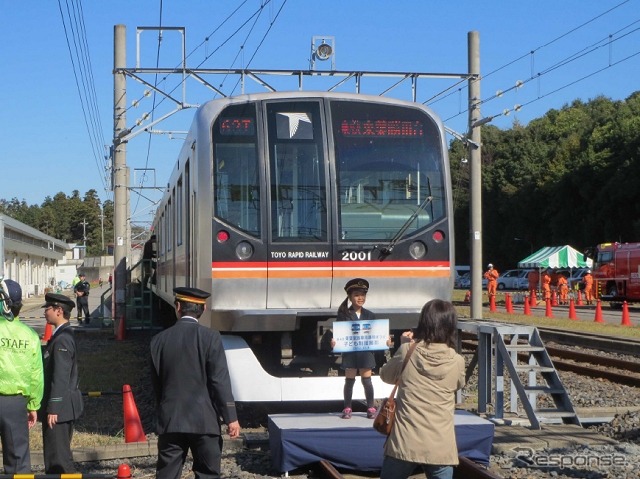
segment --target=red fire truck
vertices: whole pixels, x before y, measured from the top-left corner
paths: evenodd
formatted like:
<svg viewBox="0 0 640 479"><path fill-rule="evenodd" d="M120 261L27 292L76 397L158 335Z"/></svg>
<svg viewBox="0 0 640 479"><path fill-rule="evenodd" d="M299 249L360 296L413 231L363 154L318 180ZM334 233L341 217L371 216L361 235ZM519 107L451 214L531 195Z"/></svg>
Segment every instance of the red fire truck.
<svg viewBox="0 0 640 479"><path fill-rule="evenodd" d="M619 306L621 302L625 301L629 303L640 302L640 243L604 243L597 246L596 250L597 254L593 270L594 284L599 297L605 301L610 301L612 306Z"/></svg>

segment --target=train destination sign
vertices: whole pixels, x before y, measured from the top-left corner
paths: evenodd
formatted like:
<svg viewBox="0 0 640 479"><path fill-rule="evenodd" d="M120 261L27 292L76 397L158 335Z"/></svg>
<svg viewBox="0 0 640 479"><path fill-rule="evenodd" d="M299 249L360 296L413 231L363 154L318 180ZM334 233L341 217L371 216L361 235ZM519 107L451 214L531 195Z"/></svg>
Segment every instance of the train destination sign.
<svg viewBox="0 0 640 479"><path fill-rule="evenodd" d="M342 352L365 351L384 350L388 349L387 342L389 335L389 319L377 319L379 320L359 321L335 321L333 324L333 338L336 342L332 352Z"/></svg>
<svg viewBox="0 0 640 479"><path fill-rule="evenodd" d="M346 137L377 137L400 138L419 138L424 136L424 131L422 122L417 120L404 120L382 119L373 120L367 119L350 119L341 121L339 132Z"/></svg>

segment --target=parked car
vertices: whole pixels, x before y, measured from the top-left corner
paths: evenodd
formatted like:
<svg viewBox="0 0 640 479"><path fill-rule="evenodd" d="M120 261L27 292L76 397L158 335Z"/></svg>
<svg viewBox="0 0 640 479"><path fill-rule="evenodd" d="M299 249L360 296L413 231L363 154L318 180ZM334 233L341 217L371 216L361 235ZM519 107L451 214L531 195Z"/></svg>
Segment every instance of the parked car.
<svg viewBox="0 0 640 479"><path fill-rule="evenodd" d="M528 270L516 269L508 270L503 273L498 277L497 282L497 286L498 290L504 290L506 289L513 290L528 289L528 280L527 278Z"/></svg>
<svg viewBox="0 0 640 479"><path fill-rule="evenodd" d="M454 287L460 289L469 289L471 286L471 281L470 272L467 272L457 277L455 281L454 282Z"/></svg>

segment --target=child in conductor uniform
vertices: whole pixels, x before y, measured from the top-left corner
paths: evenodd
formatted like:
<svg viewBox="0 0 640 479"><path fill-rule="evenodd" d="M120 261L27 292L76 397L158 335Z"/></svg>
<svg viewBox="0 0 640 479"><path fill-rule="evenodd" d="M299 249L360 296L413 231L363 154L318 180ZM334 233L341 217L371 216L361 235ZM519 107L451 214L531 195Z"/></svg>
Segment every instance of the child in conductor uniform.
<svg viewBox="0 0 640 479"><path fill-rule="evenodd" d="M376 365L373 351L357 351L342 353L342 368L345 372L344 399L344 408L342 414L342 419L350 419L352 415L352 397L356 374L360 374L362 384L364 388L367 407L367 418L375 418L376 410L374 406L374 391L371 378L373 369ZM348 296L340 306L337 313L337 321L352 321L371 320L375 319L375 314L363 307L369 287L368 281L361 278L354 278L346 283L344 288ZM332 349L335 345L335 340L331 340Z"/></svg>

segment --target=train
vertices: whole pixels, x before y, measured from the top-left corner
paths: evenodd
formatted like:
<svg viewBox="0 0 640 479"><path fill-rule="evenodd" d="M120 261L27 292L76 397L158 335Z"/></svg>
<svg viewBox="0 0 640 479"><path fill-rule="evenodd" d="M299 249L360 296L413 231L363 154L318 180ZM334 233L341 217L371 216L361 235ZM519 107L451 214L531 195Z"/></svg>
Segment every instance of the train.
<svg viewBox="0 0 640 479"><path fill-rule="evenodd" d="M152 290L164 318L173 315L173 287L192 286L211 292L208 307L199 322L222 332L235 396L237 401L272 401L342 399L342 382L330 376L340 358L327 346L338 307L345 298L344 284L353 277L363 277L371 283L366 306L380 318L388 319L392 335L415 326L422 306L432 298L450 299L453 286L454 243L451 183L444 127L435 113L420 103L354 93L293 91L247 94L211 100L198 108L153 221L153 247L156 253Z"/></svg>

